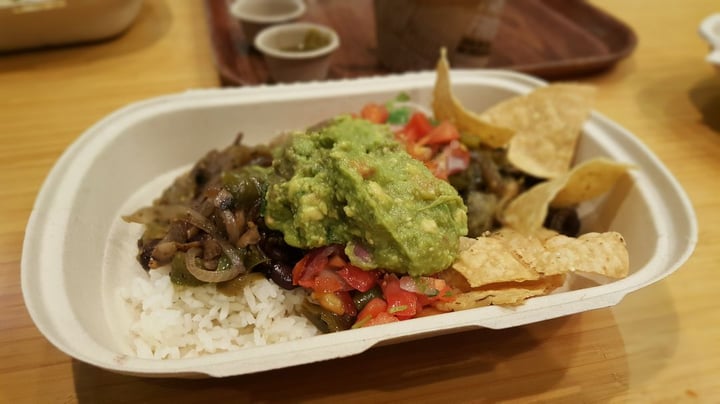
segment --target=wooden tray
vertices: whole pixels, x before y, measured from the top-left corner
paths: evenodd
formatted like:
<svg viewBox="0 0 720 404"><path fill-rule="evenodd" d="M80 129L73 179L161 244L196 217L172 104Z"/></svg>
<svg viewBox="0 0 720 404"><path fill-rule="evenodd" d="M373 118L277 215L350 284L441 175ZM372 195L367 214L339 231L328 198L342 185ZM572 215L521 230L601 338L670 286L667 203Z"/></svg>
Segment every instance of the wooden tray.
<svg viewBox="0 0 720 404"><path fill-rule="evenodd" d="M610 67L633 51L637 41L635 34L626 24L582 0L506 0L496 38L493 44L487 67L512 69L548 79L562 79L595 73ZM375 55L376 42L372 0L307 0L307 14L301 19L329 25L336 29L341 39L341 48L334 54L328 78L347 78L390 73L379 64ZM228 0L205 0L206 12L216 64L223 84L229 86L262 84L270 81L262 56L250 46L238 24L228 12Z"/></svg>

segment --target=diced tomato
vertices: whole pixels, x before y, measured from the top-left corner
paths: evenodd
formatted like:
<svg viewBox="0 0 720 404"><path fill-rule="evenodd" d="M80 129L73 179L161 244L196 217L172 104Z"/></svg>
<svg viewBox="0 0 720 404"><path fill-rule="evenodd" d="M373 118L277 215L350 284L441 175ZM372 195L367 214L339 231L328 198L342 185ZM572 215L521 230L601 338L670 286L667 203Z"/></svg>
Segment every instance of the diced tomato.
<svg viewBox="0 0 720 404"><path fill-rule="evenodd" d="M460 135L455 125L448 121L442 121L439 125L435 127L424 136L418 140L418 144L424 145L439 144L443 144L451 142L451 141L460 139Z"/></svg>
<svg viewBox="0 0 720 404"><path fill-rule="evenodd" d="M417 312L418 300L415 294L402 289L400 286L400 282L396 276L392 274L385 276L381 285L384 296L388 305L387 312L401 319L412 318Z"/></svg>
<svg viewBox="0 0 720 404"><path fill-rule="evenodd" d="M387 304L382 298L373 298L357 316L357 320L353 326L355 328L371 326L400 321L399 318L387 312Z"/></svg>
<svg viewBox="0 0 720 404"><path fill-rule="evenodd" d="M360 312L356 319L355 325L358 327L365 325L373 318L377 316L380 312L386 312L387 308L387 303L381 298L377 297L370 300Z"/></svg>
<svg viewBox="0 0 720 404"><path fill-rule="evenodd" d="M342 253L342 246L336 245L331 245L314 249L307 253L301 260L297 262L293 269L293 284L302 286L308 288L314 287L314 279L321 271L327 267L329 259L333 255Z"/></svg>
<svg viewBox="0 0 720 404"><path fill-rule="evenodd" d="M307 265L308 260L309 262L309 254L306 254L297 262L293 268L292 275L293 285L298 285L303 273L305 272Z"/></svg>
<svg viewBox="0 0 720 404"><path fill-rule="evenodd" d="M349 292L345 291L341 291L334 294L339 297L342 303L343 307L343 313L354 317L357 313L357 309L355 305Z"/></svg>
<svg viewBox="0 0 720 404"><path fill-rule="evenodd" d="M306 259L304 265L302 260L296 264L296 265L293 271L293 283L308 288L314 288L314 280L321 271L325 268L327 261L327 257L325 257L320 254L313 254L305 257ZM296 272L295 268L302 268Z"/></svg>
<svg viewBox="0 0 720 404"><path fill-rule="evenodd" d="M373 103L367 103L362 109L360 115L362 118L373 123L378 123L376 124L384 123L388 120L389 113L387 109L384 105Z"/></svg>
<svg viewBox="0 0 720 404"><path fill-rule="evenodd" d="M335 255L330 256L328 262L328 266L337 269L344 267L347 263L345 259L343 258L338 254L333 254Z"/></svg>
<svg viewBox="0 0 720 404"><path fill-rule="evenodd" d="M387 312L381 312L376 316L371 319L367 322L366 326L371 326L401 321L398 317L392 315Z"/></svg>
<svg viewBox="0 0 720 404"><path fill-rule="evenodd" d="M401 136L405 141L413 143L426 136L429 132L433 130L433 127L426 115L420 112L414 112L411 116L407 124L400 130Z"/></svg>
<svg viewBox="0 0 720 404"><path fill-rule="evenodd" d="M422 310L421 309L432 304L433 302L431 298L423 294L416 293L418 294L416 294L418 301L418 305L420 309L418 311L417 315L421 314Z"/></svg>
<svg viewBox="0 0 720 404"><path fill-rule="evenodd" d="M377 271L365 271L351 264L347 264L336 273L350 286L358 291L365 292L373 288L377 282Z"/></svg>
<svg viewBox="0 0 720 404"><path fill-rule="evenodd" d="M312 289L317 292L328 293L332 293L340 291L348 291L352 289L337 272L329 269L322 269L313 280Z"/></svg>
<svg viewBox="0 0 720 404"><path fill-rule="evenodd" d="M296 263L293 269L293 285L300 285L304 287L312 287L312 278L303 276L307 273L308 264L312 259L314 254L311 252L304 256L301 260Z"/></svg>
<svg viewBox="0 0 720 404"><path fill-rule="evenodd" d="M421 161L426 162L431 160L434 154L432 148L414 143L409 143L405 145L407 151L414 159Z"/></svg>

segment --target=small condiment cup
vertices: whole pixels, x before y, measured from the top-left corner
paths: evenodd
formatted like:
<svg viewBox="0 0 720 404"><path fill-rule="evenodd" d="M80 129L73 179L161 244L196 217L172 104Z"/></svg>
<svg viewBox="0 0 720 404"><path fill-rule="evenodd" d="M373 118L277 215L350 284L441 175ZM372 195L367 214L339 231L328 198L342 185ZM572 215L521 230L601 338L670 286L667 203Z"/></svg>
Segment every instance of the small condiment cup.
<svg viewBox="0 0 720 404"><path fill-rule="evenodd" d="M234 0L229 7L231 15L240 22L244 34L247 40L252 44L257 33L266 28L273 25L291 22L299 18L305 13L306 9L305 3L301 0Z"/></svg>
<svg viewBox="0 0 720 404"><path fill-rule="evenodd" d="M255 38L254 45L263 55L270 74L275 81L280 82L312 81L324 79L328 73L331 54L340 46L340 41L336 32L327 26L305 22L298 22L278 25L264 29ZM328 39L320 46L309 49L302 49L302 45L306 40L308 33L312 33Z"/></svg>

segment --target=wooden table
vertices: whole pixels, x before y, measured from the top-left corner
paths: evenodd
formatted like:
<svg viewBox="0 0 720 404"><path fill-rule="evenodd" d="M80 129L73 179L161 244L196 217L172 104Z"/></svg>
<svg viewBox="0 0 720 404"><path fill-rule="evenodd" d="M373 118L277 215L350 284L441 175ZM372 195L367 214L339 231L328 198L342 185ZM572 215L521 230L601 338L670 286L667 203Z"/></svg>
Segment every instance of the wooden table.
<svg viewBox="0 0 720 404"><path fill-rule="evenodd" d="M696 209L700 227L699 242L693 256L680 270L665 280L630 295L617 306L503 331L479 330L373 349L356 357L227 379L190 380L154 379L117 375L73 360L51 346L35 328L24 307L20 289L20 262L23 234L37 192L55 160L87 127L119 107L153 96L219 84L211 54L201 2L146 0L137 22L123 36L111 41L92 45L0 56L0 373L0 402L180 402L337 401L497 402L720 402L720 179L720 76L703 62L707 47L697 36L697 26L703 17L720 10L715 0L694 1L680 6L672 0L652 2L609 0L597 3L632 26L640 39L635 53L611 71L581 80L599 86L597 109L632 131L659 156L686 189Z"/></svg>

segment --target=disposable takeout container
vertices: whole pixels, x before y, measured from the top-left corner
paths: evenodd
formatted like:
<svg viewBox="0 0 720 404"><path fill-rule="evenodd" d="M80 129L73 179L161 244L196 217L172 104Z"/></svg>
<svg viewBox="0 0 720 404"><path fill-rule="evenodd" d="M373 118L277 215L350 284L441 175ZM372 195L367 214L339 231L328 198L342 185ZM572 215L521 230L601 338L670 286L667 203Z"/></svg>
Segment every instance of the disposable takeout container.
<svg viewBox="0 0 720 404"><path fill-rule="evenodd" d="M378 345L477 328L501 329L615 305L627 294L658 281L671 274L689 257L696 243L697 229L695 214L683 189L658 159L631 133L595 111L584 126L576 157L579 161L602 155L638 166L606 196L581 206L584 230L615 230L623 234L630 252L630 276L614 282L575 277L559 292L531 299L517 308L491 306L308 338L301 340L188 359L158 360L136 358L122 337L128 330L112 297L117 288L129 285L132 278L145 275L135 260L138 233L119 219L129 209L150 203L173 178L211 149L227 146L241 130L249 143L263 142L281 131L303 128L337 114L359 110L368 101L382 102L406 91L415 102L430 105L435 77L433 71L401 75L362 79L231 89L199 90L147 100L119 109L87 130L65 152L49 174L37 198L27 228L22 260L22 288L26 305L37 327L54 346L79 360L117 372L161 376L238 375L354 355ZM454 70L451 75L456 96L471 109L479 112L507 97L527 92L545 83L513 72Z"/></svg>

